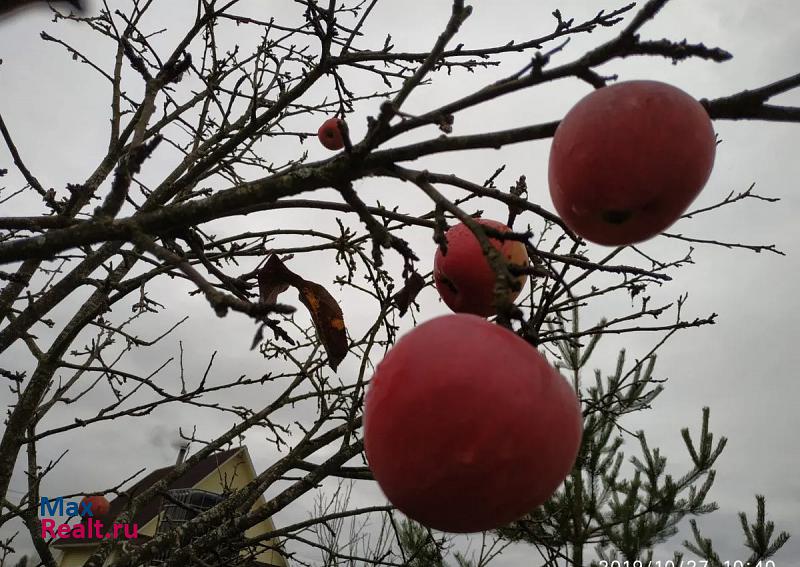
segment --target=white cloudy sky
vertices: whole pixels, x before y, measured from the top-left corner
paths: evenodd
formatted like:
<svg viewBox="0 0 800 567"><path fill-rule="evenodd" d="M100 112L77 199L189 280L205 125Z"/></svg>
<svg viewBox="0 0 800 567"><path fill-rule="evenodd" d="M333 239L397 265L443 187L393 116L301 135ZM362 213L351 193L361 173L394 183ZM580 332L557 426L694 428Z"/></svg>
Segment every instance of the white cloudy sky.
<svg viewBox="0 0 800 567"><path fill-rule="evenodd" d="M795 407L800 391L796 374L800 363L795 316L800 310L797 290L800 275L797 183L800 167L796 154L800 125L726 122L714 123L722 142L712 178L696 205L708 205L755 182L759 193L782 198L778 204L750 202L675 227L674 232L734 242L776 243L788 256L700 247L695 253L695 264L679 271L675 280L652 295L666 301L688 290L688 314L719 313L716 326L682 332L663 349L656 372L670 380L653 410L627 420L627 427L647 430L651 445L660 445L678 471L689 462L679 432L684 425L697 429L703 405L712 408L712 431L729 438L712 493L721 510L700 522L705 532L717 539L723 558L742 556L737 511L754 509L754 493L766 494L770 516L780 528L797 534L783 550L778 566L800 566L800 456L796 435L800 422ZM70 38L110 69L113 53L108 44L82 35L71 25L54 26L44 13L30 13L0 25L0 110L29 166L45 185L60 188L88 177L106 144L109 95L107 86L55 46L38 38L41 29ZM658 18L643 29L643 37L695 40L729 49L735 59L722 65L694 61L676 66L654 59L615 62L602 70L625 79L656 78L676 84L698 98L727 95L797 73L800 48L800 8L794 0L673 0ZM158 412L135 427L111 423L43 444L41 454L54 457L67 447L70 451L44 491L56 494L110 486L136 468L164 466L175 458L169 441L176 426L197 423L200 417L189 408ZM176 354L178 339L192 355L186 370L201 373L210 348L219 349L216 370L225 375L264 373L264 361L248 350L253 328L245 318L233 315L219 321L201 298L176 291L165 281L154 288L173 310L140 331L151 336L188 314L191 323L180 328L171 341L150 352L133 355L126 364L143 371ZM457 41L471 47L525 40L551 31L554 8L578 21L621 4L572 0L531 2L502 0L477 4ZM439 154L420 165L480 182L503 163L508 172L498 186L509 186L519 174L527 174L531 198L550 208L545 181L548 143L536 142L469 154ZM462 134L558 119L589 87L572 81L516 95L456 117L455 132ZM379 5L364 32L379 46L390 32L398 49L421 50L431 45L450 12L448 2L388 2ZM525 58L510 57L501 68L484 73L443 76L410 98L406 111L424 111L519 69ZM367 199L403 204L410 211L424 211L427 207L409 187L366 181L357 187ZM635 356L645 353L656 339L651 335L605 339L594 363L607 369L623 345ZM293 263L293 268L327 285L338 272L336 267L311 257ZM614 33L603 30L575 39L555 62L567 61ZM360 331L371 321L352 294L340 297L351 330ZM186 20L180 2L159 2L156 15L174 31ZM332 215L298 216L281 213L280 226L333 226ZM198 435L209 439L231 425L228 418L203 415ZM529 549L515 546L495 563L510 566L533 565ZM677 257L686 247L661 237L645 245L649 252ZM376 105L363 105L348 119L356 139L364 132L367 115L376 113ZM300 13L292 2L249 3L272 16ZM311 496L275 517L283 525L305 518ZM254 437L247 442L259 469L268 466L274 454ZM420 300L424 319L447 311L429 289ZM584 316L589 321L626 309L625 303L594 305ZM265 215L241 220L241 227L261 228L278 217ZM0 366L25 365L21 349L4 353ZM31 199L6 204L14 214L37 212ZM356 504L380 501L376 490L362 489L353 496ZM410 235L421 256L434 248L427 235ZM169 157L154 157L149 176L169 167ZM800 105L799 93L783 96L775 102ZM0 166L12 169L8 152L1 148ZM323 149L310 145L311 160L327 156ZM11 185L20 179L12 172L0 185ZM348 358L341 372L353 371L357 365ZM290 151L273 147L277 161ZM12 489L22 490L21 476L12 480ZM70 408L70 412L90 411L89 406ZM678 538L663 549L673 549L679 546ZM69 315L66 307L53 316Z"/></svg>

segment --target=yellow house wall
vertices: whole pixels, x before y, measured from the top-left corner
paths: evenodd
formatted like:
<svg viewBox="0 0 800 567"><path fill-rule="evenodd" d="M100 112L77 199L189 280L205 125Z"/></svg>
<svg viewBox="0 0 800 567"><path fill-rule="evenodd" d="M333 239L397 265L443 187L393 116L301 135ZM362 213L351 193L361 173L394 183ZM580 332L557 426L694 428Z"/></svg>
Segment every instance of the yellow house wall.
<svg viewBox="0 0 800 567"><path fill-rule="evenodd" d="M252 469L244 450L238 453L204 479L195 485L195 488L215 493L221 493L225 488L232 489L240 489L247 485L253 478ZM279 554L273 551L266 551L257 556L257 560L265 563L283 567L287 565L285 559ZM272 520L268 518L244 532L246 537L252 537L275 529ZM266 504L262 496L252 508L258 508ZM267 544L275 542L263 542Z"/></svg>
<svg viewBox="0 0 800 567"><path fill-rule="evenodd" d="M222 493L226 488L230 490L242 488L253 480L253 473L244 449L242 450L205 478L196 484L193 488L204 490L214 493ZM64 549L58 567L81 567L94 551L97 546L82 546ZM283 567L287 567L286 561L279 553L268 550L258 555L257 560L264 563ZM244 532L246 537L251 537L274 530L274 523L268 518ZM139 526L138 531L141 535L154 536L158 523L158 515L143 526ZM263 506L265 502L262 495L253 507L254 509ZM112 556L107 563L113 561ZM264 542L267 544L275 542Z"/></svg>
<svg viewBox="0 0 800 567"><path fill-rule="evenodd" d="M75 549L62 550L62 556L59 563L60 567L81 567L89 557L94 547L87 547L89 546Z"/></svg>

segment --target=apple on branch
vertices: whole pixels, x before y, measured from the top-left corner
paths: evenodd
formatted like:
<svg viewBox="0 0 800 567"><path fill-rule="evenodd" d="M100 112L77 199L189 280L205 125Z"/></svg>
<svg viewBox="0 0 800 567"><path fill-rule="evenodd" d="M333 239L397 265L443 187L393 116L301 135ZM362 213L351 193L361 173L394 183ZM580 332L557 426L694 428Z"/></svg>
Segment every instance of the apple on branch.
<svg viewBox="0 0 800 567"><path fill-rule="evenodd" d="M470 313L486 317L496 314L496 307L494 303L494 293L496 274L484 254L476 237L466 225L459 223L446 232L447 249L445 254L440 247L435 254L433 275L436 287L440 295L449 308L455 312ZM528 265L528 255L524 244L519 241L490 238L491 243L511 265L524 266ZM477 223L500 232L510 232L510 228L501 222L487 219L474 219ZM512 291L509 301L513 302L519 294L527 279L527 274L521 274L516 278L520 288Z"/></svg>
<svg viewBox="0 0 800 567"><path fill-rule="evenodd" d="M90 511L94 517L107 515L110 510L110 502L102 495L94 494L96 495L86 495L81 501L79 505L79 510L86 511Z"/></svg>
<svg viewBox="0 0 800 567"><path fill-rule="evenodd" d="M320 142L325 148L336 151L344 148L344 137L343 133L344 121L338 117L333 117L326 120L320 127L317 134Z"/></svg>
<svg viewBox="0 0 800 567"><path fill-rule="evenodd" d="M589 241L604 245L627 245L646 240L664 231L683 214L705 185L711 173L715 157L716 139L710 118L702 105L682 90L662 82L641 80L624 82L596 90L583 98L564 117L554 135L549 158L549 184L552 200L559 215L572 230Z"/></svg>
<svg viewBox="0 0 800 567"><path fill-rule="evenodd" d="M365 398L364 429L365 452L372 474L391 503L406 515L428 527L448 532L465 533L497 529L521 517L546 501L562 483L574 465L582 437L582 413L573 387L548 363L538 350L509 330L472 314L449 314L423 323L398 340L376 369Z"/></svg>

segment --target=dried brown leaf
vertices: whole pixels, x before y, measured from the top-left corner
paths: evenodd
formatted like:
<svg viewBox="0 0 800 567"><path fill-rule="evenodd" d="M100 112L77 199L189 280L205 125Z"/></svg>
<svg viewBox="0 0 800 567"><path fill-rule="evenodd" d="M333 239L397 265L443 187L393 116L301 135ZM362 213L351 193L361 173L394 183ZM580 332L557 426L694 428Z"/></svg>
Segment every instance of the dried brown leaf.
<svg viewBox="0 0 800 567"><path fill-rule="evenodd" d="M348 352L347 332L341 308L333 296L321 285L304 279L287 268L277 256L272 255L258 274L259 289L261 302L276 303L278 296L290 287L298 289L300 300L310 312L315 328L328 357L329 365L335 370Z"/></svg>

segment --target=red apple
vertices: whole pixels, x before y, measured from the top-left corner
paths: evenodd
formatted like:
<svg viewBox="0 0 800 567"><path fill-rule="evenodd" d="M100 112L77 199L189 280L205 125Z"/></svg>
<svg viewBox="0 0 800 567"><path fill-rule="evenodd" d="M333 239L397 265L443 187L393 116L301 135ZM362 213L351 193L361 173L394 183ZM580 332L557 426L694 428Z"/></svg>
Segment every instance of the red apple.
<svg viewBox="0 0 800 567"><path fill-rule="evenodd" d="M682 90L661 82L643 80L624 82L596 90L579 101L562 120L555 133L549 158L549 179L550 191L556 210L569 227L587 240L604 245L626 245L642 241L659 234L675 222L697 196L709 178L714 162L716 143L711 120L701 104Z"/></svg>
<svg viewBox="0 0 800 567"><path fill-rule="evenodd" d="M525 515L548 499L563 481L574 465L582 434L581 409L571 385L532 346L507 329L470 314L452 314L432 319L404 335L385 356L373 375L365 400L364 421L365 450L371 471L389 501L407 516L429 527L448 532L466 533L499 528Z"/></svg>
<svg viewBox="0 0 800 567"><path fill-rule="evenodd" d="M92 517L96 518L99 516L105 516L110 510L110 502L102 495L86 495L81 501L78 512L82 514L87 512L87 510L91 511ZM87 503L91 503L91 507L86 506Z"/></svg>
<svg viewBox="0 0 800 567"><path fill-rule="evenodd" d="M344 141L342 131L342 120L334 117L327 120L321 125L318 131L318 137L322 145L328 149L333 150L340 150L344 145Z"/></svg>
<svg viewBox="0 0 800 567"><path fill-rule="evenodd" d="M443 254L438 248L434 260L434 281L440 296L452 311L470 313L486 317L496 314L494 302L495 273L482 251L478 240L466 225L460 223L447 231L445 235L447 242L447 253ZM528 265L527 251L521 242L509 240L503 241L491 238L491 243L511 264ZM502 232L510 231L509 227L500 222L486 219L475 219L478 223ZM521 289L511 292L510 302L515 300L527 279L527 275L521 274L517 279Z"/></svg>

